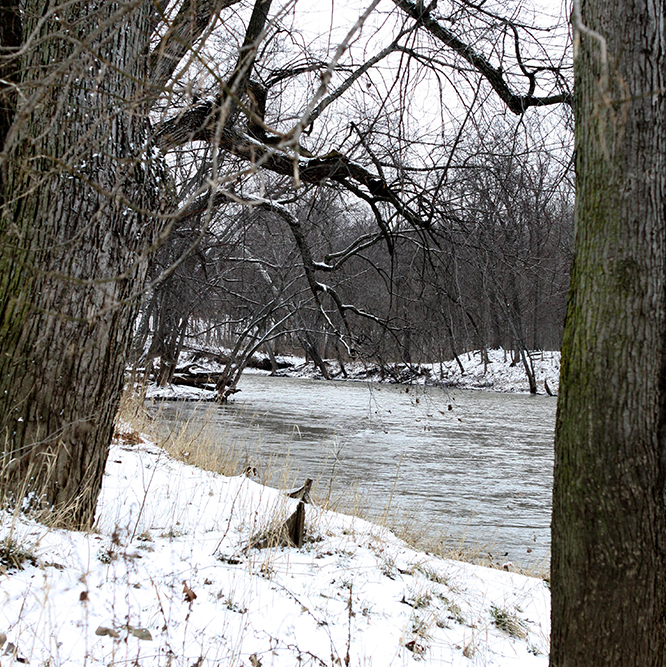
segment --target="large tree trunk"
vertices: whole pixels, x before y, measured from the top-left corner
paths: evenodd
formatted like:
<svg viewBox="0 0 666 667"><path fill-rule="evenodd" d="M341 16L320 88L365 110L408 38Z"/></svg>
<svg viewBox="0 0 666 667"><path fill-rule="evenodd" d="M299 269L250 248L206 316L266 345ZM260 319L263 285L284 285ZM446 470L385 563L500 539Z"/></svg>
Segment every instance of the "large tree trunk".
<svg viewBox="0 0 666 667"><path fill-rule="evenodd" d="M588 0L582 3L582 29L577 33L578 53L575 64L577 176L576 247L564 341L557 423L552 542L552 632L551 665L559 667L650 667L666 664L666 520L664 486L666 475L666 310L665 306L666 274L666 138L664 6L663 0Z"/></svg>
<svg viewBox="0 0 666 667"><path fill-rule="evenodd" d="M26 0L24 34L31 37L17 66L22 73L21 100L4 148L7 160L0 230L0 444L3 493L17 501L28 493L33 503L57 509L60 522L80 527L91 525L101 482L138 301L134 293L144 279L151 233L146 214L154 204L156 185L141 151L147 140L147 119L143 86L147 73L148 22L152 3L72 2L56 9L41 0Z"/></svg>

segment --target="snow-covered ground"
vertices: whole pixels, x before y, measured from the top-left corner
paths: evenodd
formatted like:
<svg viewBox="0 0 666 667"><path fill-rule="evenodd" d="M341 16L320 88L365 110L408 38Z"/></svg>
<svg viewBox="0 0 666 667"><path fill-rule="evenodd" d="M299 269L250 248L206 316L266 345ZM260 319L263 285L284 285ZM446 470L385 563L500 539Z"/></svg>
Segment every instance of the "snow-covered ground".
<svg viewBox="0 0 666 667"><path fill-rule="evenodd" d="M453 360L444 363L441 379L446 386L468 389L483 389L504 392L529 392L529 382L522 363L512 365L510 353L503 350L487 350L489 364L485 364L480 352L466 353L459 357L466 372L462 373L457 363ZM560 351L539 351L530 353L530 355L539 394L547 393L545 383L555 395L559 391ZM438 374L440 369L439 364L433 367L433 372Z"/></svg>
<svg viewBox="0 0 666 667"><path fill-rule="evenodd" d="M0 568L0 666L23 662L51 667L95 665L224 666L381 666L419 664L442 665L548 665L549 591L544 580L435 557L411 548L384 529L364 521L306 505L304 548L247 549L250 538L280 523L296 508L297 501L245 477L223 477L173 460L155 445L126 438L111 448L94 531L88 534L58 530L6 514L0 516L0 551L6 561ZM7 553L18 555L28 553L22 570L8 566Z"/></svg>

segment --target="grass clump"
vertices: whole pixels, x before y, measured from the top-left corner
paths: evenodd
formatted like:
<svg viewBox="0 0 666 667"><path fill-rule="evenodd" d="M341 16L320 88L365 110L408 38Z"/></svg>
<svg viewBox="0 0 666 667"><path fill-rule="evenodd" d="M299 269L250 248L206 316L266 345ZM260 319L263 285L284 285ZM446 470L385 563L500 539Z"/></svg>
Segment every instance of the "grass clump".
<svg viewBox="0 0 666 667"><path fill-rule="evenodd" d="M410 617L411 633L425 640L431 640L430 633L431 624L427 618L417 613L412 613Z"/></svg>
<svg viewBox="0 0 666 667"><path fill-rule="evenodd" d="M505 608L498 607L493 604L490 609L490 614L494 625L511 637L519 639L525 639L528 634L528 629L527 624L514 613Z"/></svg>
<svg viewBox="0 0 666 667"><path fill-rule="evenodd" d="M414 566L414 571L419 573L428 580L434 583L444 585L448 585L448 578L437 571L436 569L429 565L420 563Z"/></svg>
<svg viewBox="0 0 666 667"><path fill-rule="evenodd" d="M443 603L447 619L452 620L461 625L467 625L461 609L460 606L451 600L444 594L438 591L434 591L434 596Z"/></svg>
<svg viewBox="0 0 666 667"><path fill-rule="evenodd" d="M415 609L423 609L429 607L433 598L431 591L420 588L412 588L404 594L402 599L403 603L408 605Z"/></svg>
<svg viewBox="0 0 666 667"><path fill-rule="evenodd" d="M410 618L410 630L412 637L411 641L406 642L404 646L414 654L414 658L418 660L422 659L427 651L432 638L430 632L433 619L429 619L414 611Z"/></svg>
<svg viewBox="0 0 666 667"><path fill-rule="evenodd" d="M0 541L0 565L8 569L24 569L25 564L37 565L38 560L31 546L21 543L12 537L6 537Z"/></svg>

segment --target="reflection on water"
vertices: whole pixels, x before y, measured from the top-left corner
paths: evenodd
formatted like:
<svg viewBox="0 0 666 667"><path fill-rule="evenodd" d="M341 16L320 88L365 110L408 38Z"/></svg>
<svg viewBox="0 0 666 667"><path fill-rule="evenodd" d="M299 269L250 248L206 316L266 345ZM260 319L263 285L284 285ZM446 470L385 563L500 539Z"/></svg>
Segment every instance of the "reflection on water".
<svg viewBox="0 0 666 667"><path fill-rule="evenodd" d="M390 498L395 517L408 517L417 532L426 531L449 541L483 545L495 555L519 563L541 563L548 558L553 454L552 448L556 400L550 397L322 381L248 375L243 377L235 402L222 406L175 404L161 405L164 421L211 416L222 441L236 443L260 469L272 460L271 470L280 470L288 456L300 483L306 476L319 480L319 495L331 487L335 495L355 484L357 504L376 517L382 515Z"/></svg>

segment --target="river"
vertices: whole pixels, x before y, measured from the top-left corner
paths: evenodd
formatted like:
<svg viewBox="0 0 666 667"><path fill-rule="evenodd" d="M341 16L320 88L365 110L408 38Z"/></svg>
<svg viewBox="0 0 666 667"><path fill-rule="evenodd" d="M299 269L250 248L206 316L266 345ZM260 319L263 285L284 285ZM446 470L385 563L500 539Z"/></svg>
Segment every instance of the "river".
<svg viewBox="0 0 666 667"><path fill-rule="evenodd" d="M310 476L317 481L318 496L343 500L339 508L360 510L371 518L412 530L430 540L492 554L494 561L511 561L524 567L544 565L549 560L553 441L556 401L553 397L348 382L331 382L245 374L233 401L223 406L187 403L164 403L158 406L161 422L168 426L188 419L193 425L208 419L216 440L234 446L248 463L256 466L264 481L279 486L295 485Z"/></svg>

